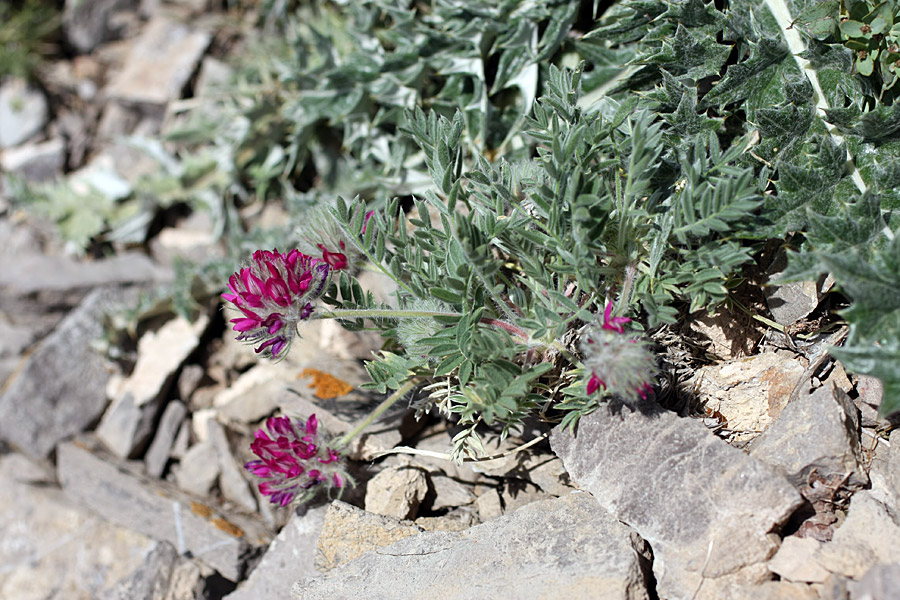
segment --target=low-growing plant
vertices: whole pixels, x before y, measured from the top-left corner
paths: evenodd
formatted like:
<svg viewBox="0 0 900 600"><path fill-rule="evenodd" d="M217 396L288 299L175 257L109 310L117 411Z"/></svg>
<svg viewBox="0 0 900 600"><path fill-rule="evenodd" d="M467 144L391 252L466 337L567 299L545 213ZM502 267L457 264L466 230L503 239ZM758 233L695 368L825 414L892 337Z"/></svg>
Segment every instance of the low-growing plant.
<svg viewBox="0 0 900 600"><path fill-rule="evenodd" d="M218 125L187 126L172 137L182 144L179 161L210 152L224 177L214 188L230 196L226 231L232 253L252 257L228 281L233 327L261 355L280 360L310 319L333 318L350 328L376 328L386 340L382 351L367 363L371 389L388 396L372 415L340 439L326 442L312 417L297 423L273 420L258 435L251 471L267 480L264 493L283 505L320 487L343 489L348 481L334 460L349 440L412 391L417 412L439 412L460 426L449 457L467 461L483 455L482 426L509 436L533 416L574 428L580 418L615 396L634 406L653 392L658 366L648 334L659 327L729 300L764 244L776 239L790 251L784 279L815 279L829 271L851 306L841 314L851 329L845 346L831 350L853 372L877 375L884 384L883 416L900 409L900 220L900 125L891 60L896 3L792 1L733 2L622 0L598 15L598 2L434 1L403 4L378 0L310 2L272 16L284 40L239 66L234 93L220 97ZM241 231L235 205L282 199L289 222L269 231ZM388 302L377 302L356 276L371 268L393 280L397 290ZM205 277L235 271L230 258L206 266Z"/></svg>

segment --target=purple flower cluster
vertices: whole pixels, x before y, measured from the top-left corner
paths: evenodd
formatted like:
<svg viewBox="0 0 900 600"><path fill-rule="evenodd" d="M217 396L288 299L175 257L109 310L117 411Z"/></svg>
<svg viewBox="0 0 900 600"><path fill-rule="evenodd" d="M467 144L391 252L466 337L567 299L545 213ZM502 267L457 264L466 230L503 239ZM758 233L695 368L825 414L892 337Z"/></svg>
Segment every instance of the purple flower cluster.
<svg viewBox="0 0 900 600"><path fill-rule="evenodd" d="M229 279L229 292L221 295L225 300L232 303L243 315L231 320L238 340L250 343L259 343L255 351L277 359L285 355L296 334L298 322L309 318L314 309L314 302L325 291L332 267L321 260L305 255L296 249L281 254L277 249L272 251L258 250L252 256L250 265L233 274Z"/></svg>
<svg viewBox="0 0 900 600"><path fill-rule="evenodd" d="M318 423L315 415L311 415L305 423L299 419L293 423L289 417L270 417L263 428L258 429L250 448L259 459L247 462L244 467L251 473L262 480L258 485L259 491L270 498L270 503L282 506L286 506L296 499L305 500L312 496L322 486L340 489L344 487L345 481L338 452L318 442Z"/></svg>
<svg viewBox="0 0 900 600"><path fill-rule="evenodd" d="M610 301L605 308L602 324L588 329L583 339L582 347L585 367L592 375L587 381L586 390L589 396L602 388L616 394L627 400L646 399L652 391L651 382L656 373L655 360L644 342L625 333L624 325L632 320L626 317L612 317L612 305Z"/></svg>

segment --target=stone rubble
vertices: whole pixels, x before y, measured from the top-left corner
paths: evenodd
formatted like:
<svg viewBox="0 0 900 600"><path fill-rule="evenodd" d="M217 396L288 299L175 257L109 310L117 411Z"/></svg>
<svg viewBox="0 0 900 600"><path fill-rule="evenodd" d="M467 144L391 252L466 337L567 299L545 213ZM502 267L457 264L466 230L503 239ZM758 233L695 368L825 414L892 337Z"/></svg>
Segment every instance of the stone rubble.
<svg viewBox="0 0 900 600"><path fill-rule="evenodd" d="M27 455L36 458L43 458L49 455L60 441L79 433L95 422L106 407L107 402L105 390L109 372L108 360L94 349L93 345L103 332L101 320L105 312L135 303L139 292L137 289L100 288L89 294L77 309L67 316L30 356L22 368L11 376L0 399L0 438Z"/></svg>
<svg viewBox="0 0 900 600"><path fill-rule="evenodd" d="M765 562L777 549L780 541L769 533L784 524L803 500L788 482L769 467L721 441L696 420L681 418L648 402L635 409L603 407L580 421L576 437L567 431L554 430L550 443L576 484L592 493L605 511L635 529L654 549L653 569L660 597L689 598L702 583L703 587L697 598L714 598L732 583L760 583L768 577Z"/></svg>
<svg viewBox="0 0 900 600"><path fill-rule="evenodd" d="M182 554L189 552L194 559L210 566L228 580L236 582L241 580L248 556L256 549L269 543L270 533L254 518L245 517L236 513L223 514L170 486L127 472L122 465L113 464L113 457L102 457L89 449L82 443L66 442L57 447L57 474L64 493L72 500L93 510L106 519L158 540L169 542Z"/></svg>
<svg viewBox="0 0 900 600"><path fill-rule="evenodd" d="M597 507L590 495L577 493L568 496L531 504L514 513L461 532L425 532L365 553L355 560L333 569L321 576L300 580L293 588L293 598L305 600L332 598L440 598L451 600L494 596L501 589L504 597L521 599L542 598L641 600L649 598L642 548L630 529Z"/></svg>

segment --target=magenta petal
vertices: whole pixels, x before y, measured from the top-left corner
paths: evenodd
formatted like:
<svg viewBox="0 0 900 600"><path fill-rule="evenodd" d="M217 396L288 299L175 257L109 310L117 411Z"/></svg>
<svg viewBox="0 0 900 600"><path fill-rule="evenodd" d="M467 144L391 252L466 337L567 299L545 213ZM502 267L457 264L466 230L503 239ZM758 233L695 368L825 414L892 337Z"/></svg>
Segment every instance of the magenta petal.
<svg viewBox="0 0 900 600"><path fill-rule="evenodd" d="M606 389L606 385L596 374L592 374L592 375L587 384L587 394L590 395L592 394L602 387L602 388Z"/></svg>

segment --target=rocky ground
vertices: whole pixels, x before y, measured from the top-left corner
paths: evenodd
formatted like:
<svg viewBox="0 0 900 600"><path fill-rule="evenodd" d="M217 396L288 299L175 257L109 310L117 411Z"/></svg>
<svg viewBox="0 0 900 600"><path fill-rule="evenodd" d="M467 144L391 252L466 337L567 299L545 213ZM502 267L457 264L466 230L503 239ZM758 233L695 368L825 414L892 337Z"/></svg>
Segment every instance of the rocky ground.
<svg viewBox="0 0 900 600"><path fill-rule="evenodd" d="M217 305L190 322L167 313L133 331L134 351L115 360L104 341L110 318L173 278L173 258L219 253L208 219L197 213L152 227L146 244L112 244L106 256L75 256L48 223L0 198L0 502L0 599L363 598L680 598L890 599L900 588L900 434L890 432L897 422L878 419L879 381L851 376L825 352L847 333L833 317L829 281L766 287L764 322L724 313L694 318L680 330L659 332L656 340L668 349L670 381L662 385L659 399L633 409L613 405L582 420L576 436L560 431L524 452L460 466L428 455L378 455L399 445L446 453L455 430L440 418L417 421L402 407L386 415L351 451L357 486L340 501L316 503L295 512L271 509L243 470L252 431L271 414L316 415L330 434L341 434L362 418L378 399L357 389L366 377L360 361L379 347L379 339L318 320L281 364L259 363L250 349L235 342ZM64 29L74 57L57 61L41 76L42 88L11 79L0 85L0 169L30 181L83 181L120 198L154 164L121 142L121 136L163 132L183 103L200 102L224 72L234 18L200 0L85 0L67 9ZM489 442L491 456L549 431L537 422L519 438ZM783 268L776 253L762 279ZM269 207L260 218L278 221L278 209ZM383 282L373 279L370 286L388 294Z"/></svg>

